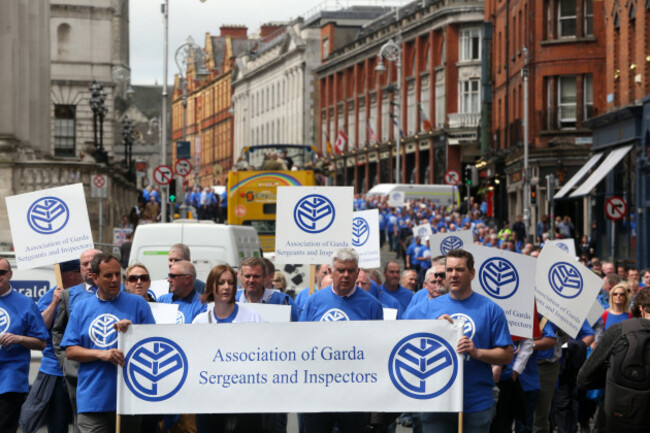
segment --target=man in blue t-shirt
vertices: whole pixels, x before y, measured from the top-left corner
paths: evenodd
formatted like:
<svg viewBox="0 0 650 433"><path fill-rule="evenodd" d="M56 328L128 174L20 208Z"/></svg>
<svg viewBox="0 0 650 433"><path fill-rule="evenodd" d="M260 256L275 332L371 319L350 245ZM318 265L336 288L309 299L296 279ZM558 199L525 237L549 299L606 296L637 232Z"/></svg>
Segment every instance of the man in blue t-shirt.
<svg viewBox="0 0 650 433"><path fill-rule="evenodd" d="M322 285L322 281L324 277L330 274L330 269L329 264L322 264L320 265L316 265L316 280L315 291L321 290L324 286ZM310 286L300 291L295 297L294 302L299 310L303 309L307 299L310 295Z"/></svg>
<svg viewBox="0 0 650 433"><path fill-rule="evenodd" d="M384 268L384 282L379 289L398 300L402 306L402 310L405 311L409 304L414 294L412 291L400 285L400 266L398 262L390 260L392 261L387 262Z"/></svg>
<svg viewBox="0 0 650 433"><path fill-rule="evenodd" d="M191 263L191 254L190 249L187 245L182 243L171 245L168 255L168 265L170 269L174 263L181 261L186 261ZM203 294L205 290L205 282L199 279L195 278L194 281L194 288L197 293Z"/></svg>
<svg viewBox="0 0 650 433"><path fill-rule="evenodd" d="M465 362L463 383L464 391L463 426L465 432L489 432L494 402L492 391L494 384L491 366L507 364L513 359L513 345L504 312L496 303L472 290L471 283L475 276L474 261L472 254L464 250L450 250L446 258L446 277L450 292L435 299L418 304L407 312L405 319L445 319L451 321L460 319L465 321L465 335L458 341L457 352L465 355ZM423 433L444 432L454 432L458 430L458 415L454 413L422 413Z"/></svg>
<svg viewBox="0 0 650 433"><path fill-rule="evenodd" d="M353 248L344 248L337 251L332 257L332 275L333 283L331 288L325 288L309 297L300 317L301 322L316 321L376 320L383 320L383 311L382 306L377 299L364 290L358 288L356 282L359 271L358 264L359 256ZM301 419L304 429L304 433L329 432L337 425L340 433L356 433L365 431L368 414L359 412L348 412L346 413L309 413L301 414Z"/></svg>
<svg viewBox="0 0 650 433"><path fill-rule="evenodd" d="M0 432L15 433L18 427L20 409L29 390L28 378L30 359L30 350L41 350L45 348L48 335L43 320L35 303L29 298L11 289L10 281L13 275L8 261L0 257Z"/></svg>
<svg viewBox="0 0 650 433"><path fill-rule="evenodd" d="M54 353L50 334L46 342L46 347L43 351L40 367L29 394L22 408L19 422L22 432L27 433L36 432L42 425L47 425L48 431L52 433L68 431L68 425L73 419L73 413L62 370ZM80 259L60 263L60 267L62 287L56 287L51 289L40 298L37 304L47 329L51 330L54 320L59 300L64 290L81 283Z"/></svg>
<svg viewBox="0 0 650 433"><path fill-rule="evenodd" d="M195 287L196 271L194 265L188 261L176 261L171 266L169 270L168 279L170 286L170 293L165 294L160 296L157 301L161 303L178 305L176 324L191 324L195 317L206 310L207 306L201 303L200 295L196 292Z"/></svg>
<svg viewBox="0 0 650 433"><path fill-rule="evenodd" d="M91 267L94 283L97 288L95 296L79 301L71 312L69 323L60 346L66 347L66 354L68 358L79 362L77 393L77 423L80 433L116 430L116 415L117 365L123 366L125 360L124 353L117 348L117 333L126 331L130 324L155 324L149 305L142 297L121 291L121 266L117 258L111 255L99 254L93 259ZM123 416L121 424L122 431L135 432L140 431L140 416Z"/></svg>
<svg viewBox="0 0 650 433"><path fill-rule="evenodd" d="M383 308L397 309L397 313L396 317L398 320L401 319L404 313L404 310L401 305L396 299L389 295L384 292L377 290L377 294L376 298L381 304ZM373 282L370 278L366 270L360 268L357 278L356 282L357 286L372 294L371 291Z"/></svg>

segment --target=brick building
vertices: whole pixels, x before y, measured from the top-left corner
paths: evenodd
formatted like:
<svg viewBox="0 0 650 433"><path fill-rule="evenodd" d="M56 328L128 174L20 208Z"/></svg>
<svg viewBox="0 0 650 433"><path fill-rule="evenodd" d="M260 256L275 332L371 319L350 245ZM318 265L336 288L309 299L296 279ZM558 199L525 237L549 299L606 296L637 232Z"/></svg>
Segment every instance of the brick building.
<svg viewBox="0 0 650 433"><path fill-rule="evenodd" d="M600 3L604 12L603 22L607 41L604 97L606 101L606 112L590 120L589 125L593 130L593 153L599 165L590 176L583 176L575 182L581 182L580 193L590 193L588 197L592 218L599 229L597 241L601 257L611 257L621 262L626 262L640 269L650 267L650 248L645 240L650 234L650 126L647 120L650 116L650 8L650 2L605 0ZM613 222L605 217L605 210L612 208L606 202L613 197L619 197L625 201L627 209L625 216Z"/></svg>
<svg viewBox="0 0 650 433"><path fill-rule="evenodd" d="M536 193L537 203L530 206L531 220L529 235L535 234L535 224L542 215L553 215L546 183L547 176L553 176L562 186L589 160L592 138L586 120L605 110L605 60L606 40L603 8L594 6L593 0L485 0L485 38L490 47L490 67L486 74L485 101L483 123L489 133L482 136L482 159L478 165L487 188L494 191L494 213L496 220L514 222L517 215L524 213L524 156L525 110L528 110L529 177L531 188ZM556 200L554 214L571 216L578 233L589 233L590 220L581 200ZM528 94L526 102L524 86L527 71Z"/></svg>
<svg viewBox="0 0 650 433"><path fill-rule="evenodd" d="M478 136L481 102L480 81L481 83L483 1L426 0L413 2L386 13L356 29L342 28L328 22L321 27L321 49L323 65L316 70L319 83L319 105L316 131L321 152L333 160L337 168L336 185L354 185L357 192L365 192L378 182L398 182L395 169L397 148L396 140L400 140L400 181L408 183L442 183L445 172L451 169L460 171L464 163L473 162L479 156ZM397 67L397 61L382 60L386 72L377 71L379 51L391 40L396 43L401 71ZM329 152L327 142L333 146L339 137L344 144L340 154L333 149Z"/></svg>
<svg viewBox="0 0 650 433"><path fill-rule="evenodd" d="M193 179L185 179L186 184L198 184L202 186L225 184L227 173L232 166L233 152L233 114L231 108L231 76L236 56L249 50L253 42L248 38L246 26L220 26L220 36L212 36L207 32L204 43L205 65L200 64L199 59L191 58L187 63L186 80L187 106L184 111L182 81L179 75L175 77L174 89L172 99L172 143L181 140L185 129L185 141L189 141L193 167ZM204 65L209 75L200 78L197 73ZM176 146L172 145L172 165L177 160ZM182 122L185 111L185 124Z"/></svg>

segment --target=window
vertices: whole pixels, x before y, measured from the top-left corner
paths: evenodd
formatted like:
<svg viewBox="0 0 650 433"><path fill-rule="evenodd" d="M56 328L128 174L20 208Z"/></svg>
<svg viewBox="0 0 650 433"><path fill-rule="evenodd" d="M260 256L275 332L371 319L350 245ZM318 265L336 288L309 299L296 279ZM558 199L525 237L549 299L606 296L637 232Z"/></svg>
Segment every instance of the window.
<svg viewBox="0 0 650 433"><path fill-rule="evenodd" d="M445 123L446 116L445 93L445 86L444 71L443 70L436 72L435 95L435 115L436 127L440 128L444 127Z"/></svg>
<svg viewBox="0 0 650 433"><path fill-rule="evenodd" d="M577 16L575 0L560 0L558 7L558 35L560 38L565 37L576 37L576 20Z"/></svg>
<svg viewBox="0 0 650 433"><path fill-rule="evenodd" d="M460 82L460 106L459 113L480 113L480 79L472 79L470 80Z"/></svg>
<svg viewBox="0 0 650 433"><path fill-rule="evenodd" d="M593 0L584 0L584 35L589 36L593 35Z"/></svg>
<svg viewBox="0 0 650 433"><path fill-rule="evenodd" d="M584 118L587 119L593 116L593 76L590 74L585 75L583 80L584 94Z"/></svg>
<svg viewBox="0 0 650 433"><path fill-rule="evenodd" d="M326 36L322 41L322 48L323 58L326 58L329 54L329 40Z"/></svg>
<svg viewBox="0 0 650 433"><path fill-rule="evenodd" d="M461 29L460 40L460 60L463 61L480 60L480 53L481 49L480 38L480 29L476 27L472 28Z"/></svg>
<svg viewBox="0 0 650 433"><path fill-rule="evenodd" d="M558 120L560 129L571 128L575 128L576 124L576 76L562 76L558 78Z"/></svg>
<svg viewBox="0 0 650 433"><path fill-rule="evenodd" d="M75 157L75 128L76 106L72 105L55 105L54 110L54 146L55 156L71 157Z"/></svg>

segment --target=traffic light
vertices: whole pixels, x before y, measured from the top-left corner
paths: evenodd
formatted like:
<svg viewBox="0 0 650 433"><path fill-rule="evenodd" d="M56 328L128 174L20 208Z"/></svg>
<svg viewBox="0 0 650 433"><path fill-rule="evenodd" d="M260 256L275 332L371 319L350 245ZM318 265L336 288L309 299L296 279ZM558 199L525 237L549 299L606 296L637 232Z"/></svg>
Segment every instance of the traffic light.
<svg viewBox="0 0 650 433"><path fill-rule="evenodd" d="M531 205L535 205L537 204L536 185L531 185L530 188L530 203Z"/></svg>
<svg viewBox="0 0 650 433"><path fill-rule="evenodd" d="M465 173L466 185L469 187L471 187L472 183L472 167L468 165L465 169Z"/></svg>
<svg viewBox="0 0 650 433"><path fill-rule="evenodd" d="M169 185L169 201L170 203L174 203L176 200L176 180L174 177Z"/></svg>

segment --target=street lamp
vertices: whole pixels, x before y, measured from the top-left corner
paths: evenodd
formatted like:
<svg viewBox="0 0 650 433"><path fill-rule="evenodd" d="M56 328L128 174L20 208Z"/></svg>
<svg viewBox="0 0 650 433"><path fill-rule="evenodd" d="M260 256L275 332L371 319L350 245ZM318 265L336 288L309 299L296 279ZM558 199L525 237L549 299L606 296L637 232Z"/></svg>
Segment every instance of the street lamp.
<svg viewBox="0 0 650 433"><path fill-rule="evenodd" d="M103 122L108 110L105 103L107 96L102 85L98 84L96 80L94 80L89 88L91 95L89 102L93 115L94 149L93 156L98 163L108 163L108 156L104 149L103 142Z"/></svg>
<svg viewBox="0 0 650 433"><path fill-rule="evenodd" d="M135 92L130 83L131 76L129 69L122 66L115 66L113 69L113 80L120 83L124 83L124 96L127 98L131 98L135 93Z"/></svg>
<svg viewBox="0 0 650 433"><path fill-rule="evenodd" d="M205 65L205 60L203 51L199 45L195 43L192 37L189 35L185 43L178 47L175 54L175 59L179 72L180 78L180 83L182 91L183 119L182 138L184 142L186 138L186 120L187 98L187 84L186 75L187 65L191 55L198 67L197 72L196 71L197 77L204 77L210 74Z"/></svg>
<svg viewBox="0 0 650 433"><path fill-rule="evenodd" d="M126 115L122 121L123 126L122 130L122 134L124 145L124 152L125 166L129 174L131 173L132 163L132 149L134 138L134 126L132 121Z"/></svg>
<svg viewBox="0 0 650 433"><path fill-rule="evenodd" d="M401 183L402 177L402 172L400 163L401 153L401 110L400 97L401 75L401 50L399 45L391 39L381 46L378 56L378 63L374 71L381 72L386 71L386 67L384 66L383 59L386 59L387 61L394 62L397 70L397 80L393 89L396 101L398 102L390 104L397 108L396 125L397 132L396 135L396 170L397 174L396 179L396 183Z"/></svg>

